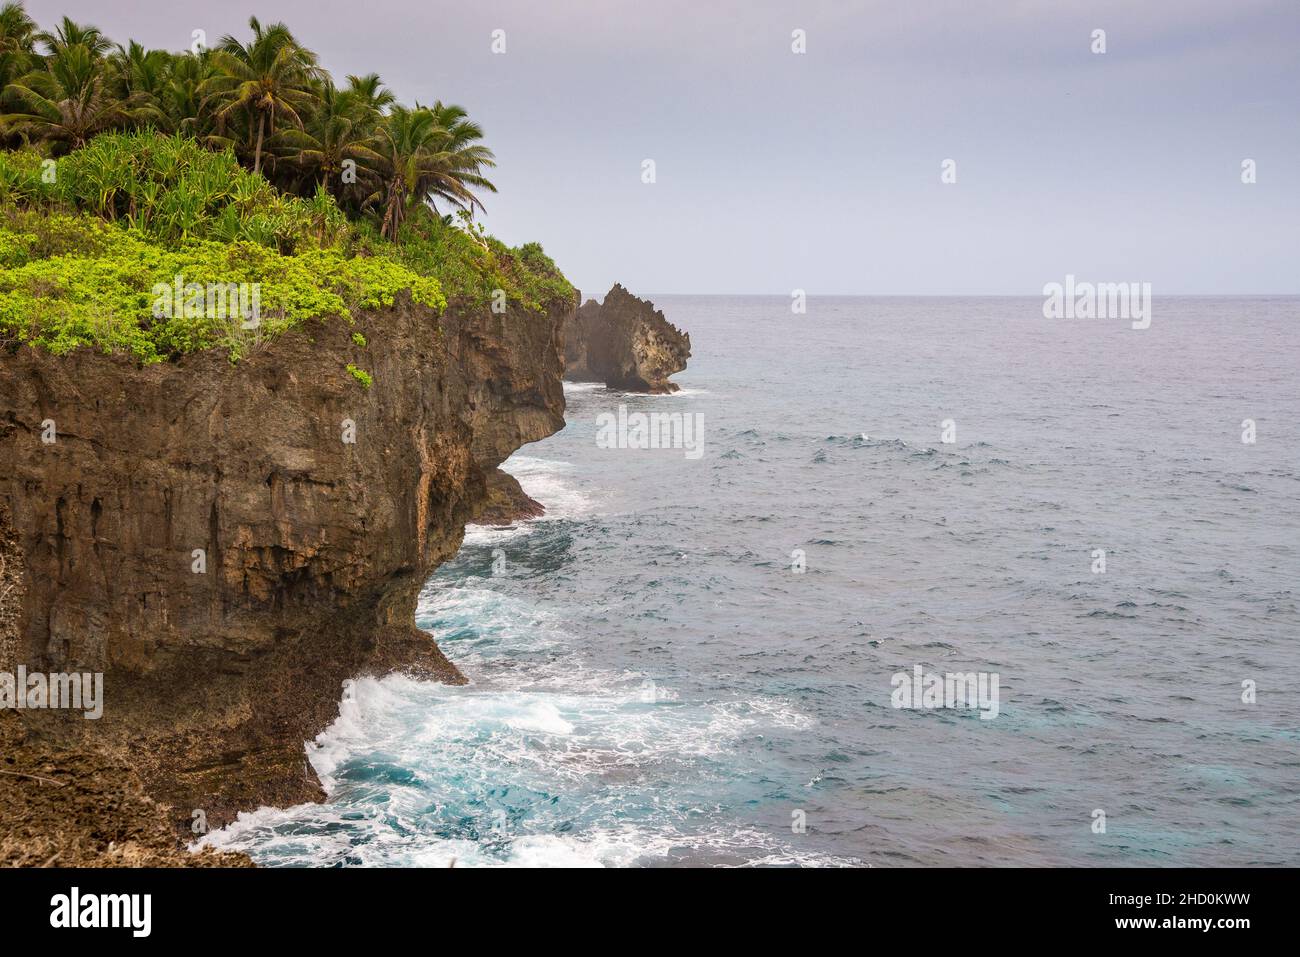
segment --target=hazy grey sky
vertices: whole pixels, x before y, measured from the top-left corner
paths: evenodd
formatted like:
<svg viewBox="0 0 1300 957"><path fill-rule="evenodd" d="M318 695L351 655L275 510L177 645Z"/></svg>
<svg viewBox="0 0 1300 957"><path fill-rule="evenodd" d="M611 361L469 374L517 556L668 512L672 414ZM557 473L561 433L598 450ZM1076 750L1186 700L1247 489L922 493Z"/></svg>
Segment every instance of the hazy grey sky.
<svg viewBox="0 0 1300 957"><path fill-rule="evenodd" d="M1086 280L1151 282L1155 293L1300 293L1300 2L1287 0L511 0L449 3L435 0L268 0L240 3L187 0L28 0L28 10L44 26L64 13L100 26L113 38L182 50L195 30L245 35L248 14L286 22L335 75L378 71L404 100L457 102L482 123L499 162L486 224L508 243L539 240L584 294L601 295L617 279L636 292L983 293L1040 294L1043 284L1072 273ZM806 30L807 54L791 53L791 30ZM956 159L957 183L940 183L940 163ZM1258 183L1242 185L1241 162L1256 160ZM1091 32L1106 30L1107 53L1091 53ZM656 162L657 183L642 184L641 163ZM505 30L506 54L490 50L495 29Z"/></svg>

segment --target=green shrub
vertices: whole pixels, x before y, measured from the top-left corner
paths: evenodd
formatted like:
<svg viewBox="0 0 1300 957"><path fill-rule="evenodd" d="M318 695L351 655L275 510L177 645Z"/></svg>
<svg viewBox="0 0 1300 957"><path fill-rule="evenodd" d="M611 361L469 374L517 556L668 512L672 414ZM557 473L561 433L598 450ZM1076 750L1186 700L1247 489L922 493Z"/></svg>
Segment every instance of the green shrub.
<svg viewBox="0 0 1300 957"><path fill-rule="evenodd" d="M538 312L575 292L536 243L512 250L491 237L420 211L409 217L396 243L383 240L369 219L350 222L324 189L307 199L281 193L260 175L244 170L231 153L206 151L189 137L143 132L105 134L52 163L33 150L0 153L0 342L25 343L62 354L81 347L129 353L142 363L160 362L200 349L225 347L234 361L272 336L312 318L352 321L355 311L390 307L404 295L441 313L451 300L474 306L490 303L499 288L511 304ZM257 290L259 321L249 326L216 304L158 310L156 287L175 288L177 282L207 289L242 283ZM370 375L349 369L361 381Z"/></svg>
<svg viewBox="0 0 1300 957"><path fill-rule="evenodd" d="M112 248L99 255L66 254L27 262L0 272L0 335L61 353L83 346L130 353L143 363L155 362L200 349L222 346L236 359L259 342L312 318L338 317L351 321L354 311L393 304L399 294L408 289L413 300L440 311L446 305L436 279L420 276L397 262L382 258L348 259L337 249L318 249L294 256L282 255L252 243L193 243L169 252L126 231L120 231ZM157 287L172 287L179 282L204 287L242 283L258 292L260 324L256 329L241 328L241 316L205 307L198 316L171 299L161 309ZM9 234L0 226L0 250L27 242L21 234Z"/></svg>
<svg viewBox="0 0 1300 957"><path fill-rule="evenodd" d="M45 182L45 159L30 151L0 154L0 200L53 210L79 210L132 227L159 241L175 242L195 239L246 240L289 253L305 245L328 246L340 240L347 227L347 218L323 189L310 200L281 193L260 175L243 169L231 152L210 152L188 137L144 132L101 134L85 146L57 160L53 182Z"/></svg>
<svg viewBox="0 0 1300 957"><path fill-rule="evenodd" d="M367 372L357 367L353 364L349 363L346 368L349 373L366 389L371 388L373 381L372 376Z"/></svg>
<svg viewBox="0 0 1300 957"><path fill-rule="evenodd" d="M477 306L491 303L498 288L505 293L507 301L539 313L556 302L570 300L577 293L536 243L513 250L493 237L476 235L432 215L411 218L400 231L397 244L389 253L420 273L438 276L449 299ZM371 239L372 248L383 249L382 241Z"/></svg>

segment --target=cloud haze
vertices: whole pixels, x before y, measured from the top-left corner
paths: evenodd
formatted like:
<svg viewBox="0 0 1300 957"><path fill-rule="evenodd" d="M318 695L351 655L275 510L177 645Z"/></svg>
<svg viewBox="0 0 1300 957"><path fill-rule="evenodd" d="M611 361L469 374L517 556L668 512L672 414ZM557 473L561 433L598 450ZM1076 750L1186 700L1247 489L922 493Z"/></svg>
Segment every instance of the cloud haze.
<svg viewBox="0 0 1300 957"><path fill-rule="evenodd" d="M183 50L194 29L244 35L248 15L287 22L335 75L379 71L403 100L460 102L484 127L499 161L486 224L509 243L538 239L583 292L601 294L615 279L644 292L975 293L1039 294L1043 284L1071 273L1092 278L1151 282L1157 293L1300 292L1300 6L1293 0L1099 0L966 0L947 2L720 2L592 0L483 2L264 0L242 4L144 0L110 7L94 0L31 0L27 9L44 27L63 14L101 26L113 39ZM1239 180L1245 157L1259 164L1255 186ZM940 183L940 163L956 159L957 183ZM1108 51L1090 53L1090 33L1105 28ZM794 28L807 31L807 54L789 49ZM506 31L507 54L490 52L494 29ZM641 162L656 162L656 184L641 183Z"/></svg>

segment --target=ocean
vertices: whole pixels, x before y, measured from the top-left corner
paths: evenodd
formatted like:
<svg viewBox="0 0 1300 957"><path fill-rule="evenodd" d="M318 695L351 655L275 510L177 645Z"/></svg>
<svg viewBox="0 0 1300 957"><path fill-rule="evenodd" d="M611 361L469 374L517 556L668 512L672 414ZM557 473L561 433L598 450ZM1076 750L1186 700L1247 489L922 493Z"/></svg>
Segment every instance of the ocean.
<svg viewBox="0 0 1300 957"><path fill-rule="evenodd" d="M568 383L566 428L506 463L548 515L510 529L470 528L461 552L426 584L417 618L472 681L456 688L395 676L347 683L337 721L306 748L330 796L325 804L255 811L205 840L271 866L1300 865L1300 298L1171 298L1156 296L1150 329L1119 319L1044 319L1042 298L811 298L803 315L784 297L649 297L691 336L694 354L674 396L633 395ZM919 666L923 673L996 676L996 716L978 708L893 706ZM700 425L700 449L620 447L600 434L623 405L624 415L681 413Z"/></svg>

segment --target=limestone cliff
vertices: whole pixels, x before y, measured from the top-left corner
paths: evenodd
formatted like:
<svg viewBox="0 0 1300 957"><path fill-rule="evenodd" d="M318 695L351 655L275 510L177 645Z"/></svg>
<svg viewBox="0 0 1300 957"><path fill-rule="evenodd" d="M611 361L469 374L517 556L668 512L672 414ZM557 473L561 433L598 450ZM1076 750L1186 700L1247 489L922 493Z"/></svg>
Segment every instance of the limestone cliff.
<svg viewBox="0 0 1300 957"><path fill-rule="evenodd" d="M619 284L614 284L601 304L589 299L564 326L565 378L575 381L602 381L610 388L636 392L669 393L679 388L667 378L684 369L690 354L690 336L670 323L652 303L634 296Z"/></svg>
<svg viewBox="0 0 1300 957"><path fill-rule="evenodd" d="M457 552L466 522L485 507L489 480L512 451L563 426L561 327L577 303L555 302L544 315L513 308L504 314L452 306L444 315L402 299L395 307L359 316L355 327L338 320L314 323L271 340L235 366L218 351L142 368L127 358L82 350L60 358L25 347L0 357L0 546L0 670L103 671L105 707L99 722L52 712L25 712L26 734L128 762L150 797L167 804L178 827L198 808L216 828L244 809L314 800L322 795L302 746L335 717L342 680L398 668L455 683L465 680L413 621L417 594L433 568ZM369 389L346 370L350 363L374 377Z"/></svg>

